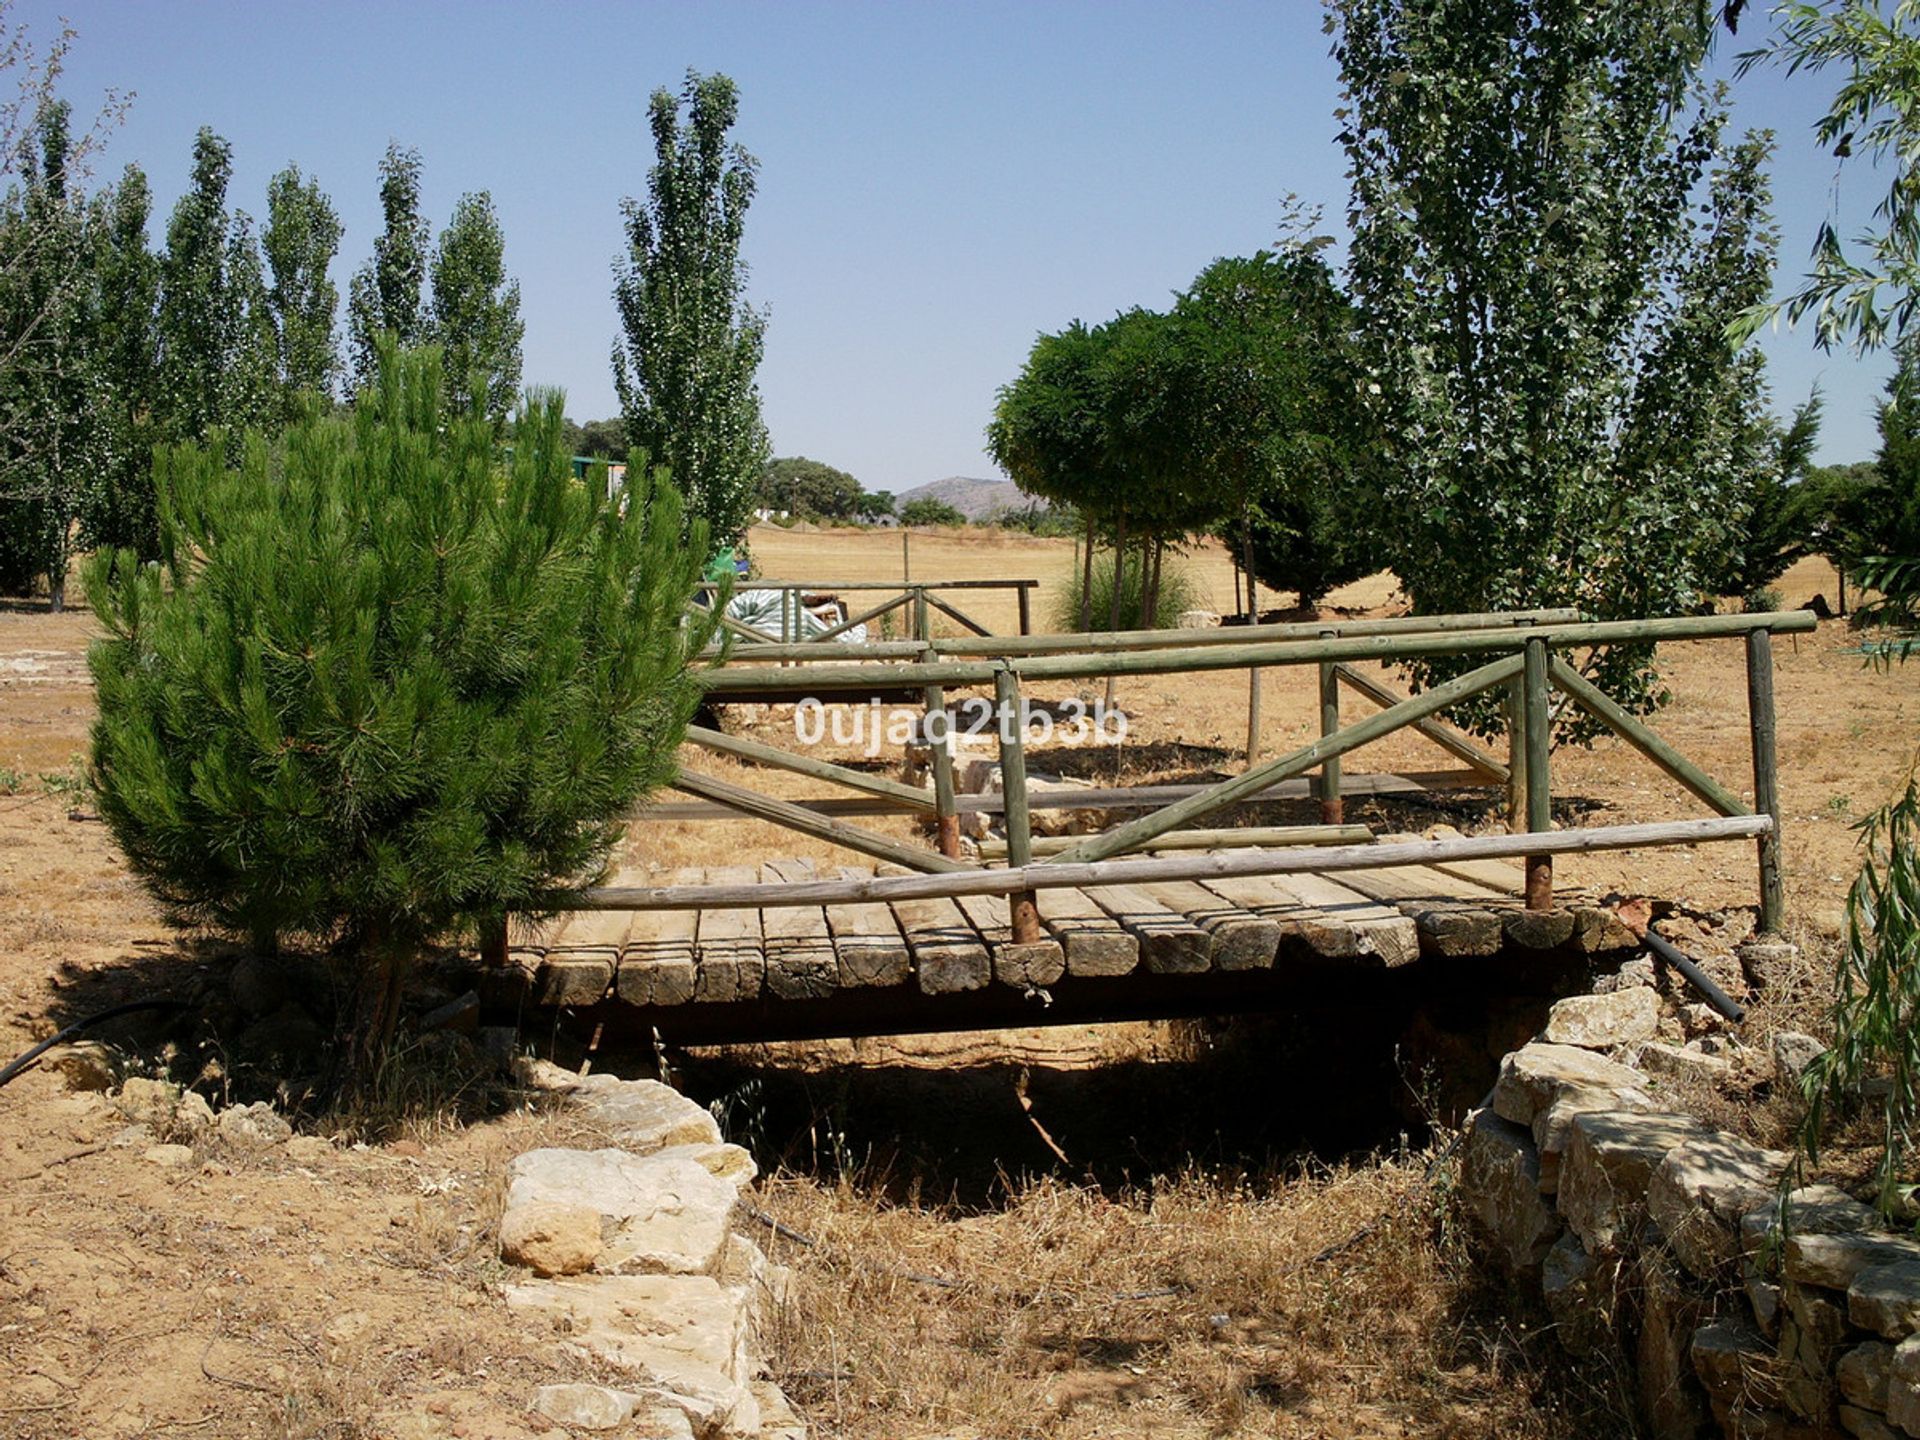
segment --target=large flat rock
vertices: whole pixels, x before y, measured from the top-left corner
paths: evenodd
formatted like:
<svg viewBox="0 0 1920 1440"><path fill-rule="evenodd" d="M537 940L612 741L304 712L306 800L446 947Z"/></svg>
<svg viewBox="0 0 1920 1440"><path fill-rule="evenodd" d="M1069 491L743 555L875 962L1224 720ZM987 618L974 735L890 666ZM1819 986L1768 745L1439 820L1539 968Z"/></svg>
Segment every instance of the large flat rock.
<svg viewBox="0 0 1920 1440"><path fill-rule="evenodd" d="M752 1378L745 1298L707 1276L632 1275L534 1281L505 1288L508 1308L566 1330L565 1347L596 1359L687 1413L697 1433L750 1436L759 1430L758 1404L747 1386Z"/></svg>
<svg viewBox="0 0 1920 1440"><path fill-rule="evenodd" d="M1642 1080L1638 1072L1577 1046L1533 1042L1504 1057L1494 1092L1493 1111L1502 1118L1522 1126L1531 1126L1535 1117L1566 1091L1638 1090Z"/></svg>
<svg viewBox="0 0 1920 1440"><path fill-rule="evenodd" d="M1574 1120L1581 1114L1601 1112L1653 1112L1659 1108L1650 1096L1638 1090L1570 1088L1561 1091L1548 1106L1536 1113L1531 1128L1540 1160L1542 1194L1557 1194L1561 1164L1571 1137Z"/></svg>
<svg viewBox="0 0 1920 1440"><path fill-rule="evenodd" d="M738 1183L715 1174L696 1157L673 1153L639 1156L612 1148L595 1151L544 1149L525 1153L511 1162L503 1230L526 1208L564 1206L597 1212L603 1219L603 1245L591 1263L596 1271L704 1275L717 1269L738 1195Z"/></svg>
<svg viewBox="0 0 1920 1440"><path fill-rule="evenodd" d="M1648 1211L1666 1237L1680 1263L1697 1278L1713 1278L1739 1255L1742 1218L1767 1202L1790 1158L1782 1152L1761 1149L1724 1135L1710 1135L1689 1141L1671 1151L1654 1173L1647 1190Z"/></svg>
<svg viewBox="0 0 1920 1440"><path fill-rule="evenodd" d="M613 1075L593 1075L578 1080L569 1091L578 1111L605 1131L611 1141L623 1149L641 1154L679 1145L720 1143L723 1138L711 1113L663 1083L649 1080L625 1080Z"/></svg>
<svg viewBox="0 0 1920 1440"><path fill-rule="evenodd" d="M1676 1147L1707 1134L1704 1126L1690 1116L1630 1111L1588 1111L1573 1116L1558 1171L1557 1208L1589 1253L1597 1254L1631 1243L1644 1216L1647 1192L1653 1173Z"/></svg>
<svg viewBox="0 0 1920 1440"><path fill-rule="evenodd" d="M1549 1043L1599 1050L1652 1040L1659 1022L1658 994L1649 987L1634 986L1607 993L1569 996L1554 1003L1541 1036Z"/></svg>

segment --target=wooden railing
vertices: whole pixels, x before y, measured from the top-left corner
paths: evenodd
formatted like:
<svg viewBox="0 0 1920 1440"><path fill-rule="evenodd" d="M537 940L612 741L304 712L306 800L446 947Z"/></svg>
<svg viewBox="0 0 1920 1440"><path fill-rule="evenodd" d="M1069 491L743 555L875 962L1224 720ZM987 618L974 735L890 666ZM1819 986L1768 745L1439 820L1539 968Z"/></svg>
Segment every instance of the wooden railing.
<svg viewBox="0 0 1920 1440"><path fill-rule="evenodd" d="M929 740L932 793L833 762L696 726L688 743L854 790L862 810L931 815L938 848L926 850L823 813L832 805L774 797L685 769L676 788L719 806L922 873L810 884L588 889L554 897L555 909L810 905L915 896L1007 895L1017 940L1039 937L1035 891L1058 886L1360 868L1496 856L1524 859L1528 907L1551 907L1553 855L1599 849L1750 839L1757 848L1760 928L1777 932L1783 918L1771 636L1813 630L1815 617L1804 611L1593 622L1555 611L1078 636L966 637L933 641L923 606L916 640L874 645L743 645L701 676L710 701L769 693L862 699L877 692L918 694ZM1212 784L1150 787L1154 808L1123 824L1058 845L1035 846L1025 760L1027 682L1312 665L1318 676L1320 735L1310 743L1263 762L1252 758L1241 772ZM1586 680L1563 654L1616 644L1740 639L1745 647L1754 804L1750 805ZM1343 757L1368 743L1411 727L1463 762L1468 783L1507 787L1508 835L1399 844L1298 843L1354 839L1342 822ZM1716 819L1551 830L1550 709L1554 690L1633 746L1717 813ZM1003 792L991 806L967 796L968 809L998 808L1004 819L1003 869L961 859L947 692L956 687L992 687ZM1308 777L1324 823L1315 833L1194 829L1195 822ZM1415 695L1403 695L1354 669L1356 662L1475 656L1477 667ZM1439 720L1452 706L1489 692L1502 694L1510 714L1508 755L1503 759ZM1343 686L1379 708L1357 720L1341 719ZM1071 792L1060 804L1121 808L1108 793Z"/></svg>

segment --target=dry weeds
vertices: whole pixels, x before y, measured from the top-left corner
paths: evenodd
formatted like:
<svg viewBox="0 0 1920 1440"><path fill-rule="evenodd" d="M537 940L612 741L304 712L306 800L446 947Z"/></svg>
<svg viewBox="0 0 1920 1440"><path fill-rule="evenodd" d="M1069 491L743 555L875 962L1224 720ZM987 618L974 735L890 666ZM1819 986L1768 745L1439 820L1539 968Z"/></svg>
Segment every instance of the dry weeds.
<svg viewBox="0 0 1920 1440"><path fill-rule="evenodd" d="M826 1435L891 1440L923 1435L1099 1437L1503 1435L1523 1437L1619 1434L1617 1398L1558 1364L1541 1317L1488 1290L1448 1215L1446 1167L1429 1176L1430 1154L1372 1157L1328 1171L1229 1182L1194 1173L1144 1191L1114 1194L1045 1180L1026 1186L1000 1211L963 1216L886 1204L854 1183L830 1187L787 1175L766 1186L765 1211L814 1243L803 1247L777 1234L761 1240L797 1273L791 1321L778 1333L777 1374Z"/></svg>

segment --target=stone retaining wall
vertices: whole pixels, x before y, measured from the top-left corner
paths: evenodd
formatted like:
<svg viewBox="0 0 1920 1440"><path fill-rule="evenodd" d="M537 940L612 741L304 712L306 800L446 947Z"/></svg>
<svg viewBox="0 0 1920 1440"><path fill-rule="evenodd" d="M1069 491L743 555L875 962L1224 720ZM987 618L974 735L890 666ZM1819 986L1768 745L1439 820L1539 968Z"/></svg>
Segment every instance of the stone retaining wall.
<svg viewBox="0 0 1920 1440"><path fill-rule="evenodd" d="M1784 1234L1779 1183L1791 1157L1717 1132L1677 1103L1681 1076L1712 1080L1728 1057L1657 1043L1658 1001L1650 988L1565 999L1554 1006L1542 1036L1506 1057L1490 1102L1468 1119L1457 1185L1461 1204L1506 1272L1542 1295L1563 1346L1576 1358L1623 1357L1631 1364L1643 1420L1657 1440L1710 1436L1878 1440L1920 1436L1920 1241L1890 1232L1872 1209L1830 1185L1807 1186L1787 1196ZM1817 1047L1804 1036L1775 1036L1776 1083L1794 1083Z"/></svg>
<svg viewBox="0 0 1920 1440"><path fill-rule="evenodd" d="M574 1430L607 1431L650 1440L804 1440L806 1431L765 1371L761 1337L774 1308L784 1302L788 1274L731 1227L741 1192L758 1174L750 1154L724 1141L711 1114L665 1085L601 1074L583 1078L538 1061L524 1066L530 1083L563 1093L614 1143L594 1150L547 1148L520 1154L509 1165L507 1195L499 1229L502 1259L524 1273L504 1289L507 1305L538 1333L553 1333L567 1349L627 1377L621 1386L582 1383L547 1386L535 1397L533 1409Z"/></svg>

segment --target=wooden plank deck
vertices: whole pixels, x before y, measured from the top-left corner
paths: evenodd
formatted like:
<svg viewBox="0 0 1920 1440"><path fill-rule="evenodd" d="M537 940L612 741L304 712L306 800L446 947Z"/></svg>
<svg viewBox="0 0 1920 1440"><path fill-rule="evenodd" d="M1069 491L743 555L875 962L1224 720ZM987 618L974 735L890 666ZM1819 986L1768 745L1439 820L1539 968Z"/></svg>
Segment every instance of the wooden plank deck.
<svg viewBox="0 0 1920 1440"><path fill-rule="evenodd" d="M504 975L533 1004L581 1007L607 1000L663 1026L685 1020L695 1029L727 1029L723 1016L760 1017L774 1031L781 1011L814 1016L795 1028L830 1034L836 1008L858 1013L868 1034L898 1014L905 1029L941 1023L942 1006L960 1015L1015 1016L983 1023L1037 1024L1060 1014L1205 1013L1209 1004L1269 1003L1299 977L1399 972L1421 961L1474 962L1580 957L1636 944L1612 912L1579 902L1548 912L1527 912L1521 904L1522 871L1502 860L1439 867L1417 866L1038 891L1043 934L1038 944L1015 944L1004 897L922 899L785 908L573 913L545 935L519 939ZM897 868L823 867L798 859L677 871L656 879L677 885L788 882L897 873Z"/></svg>

